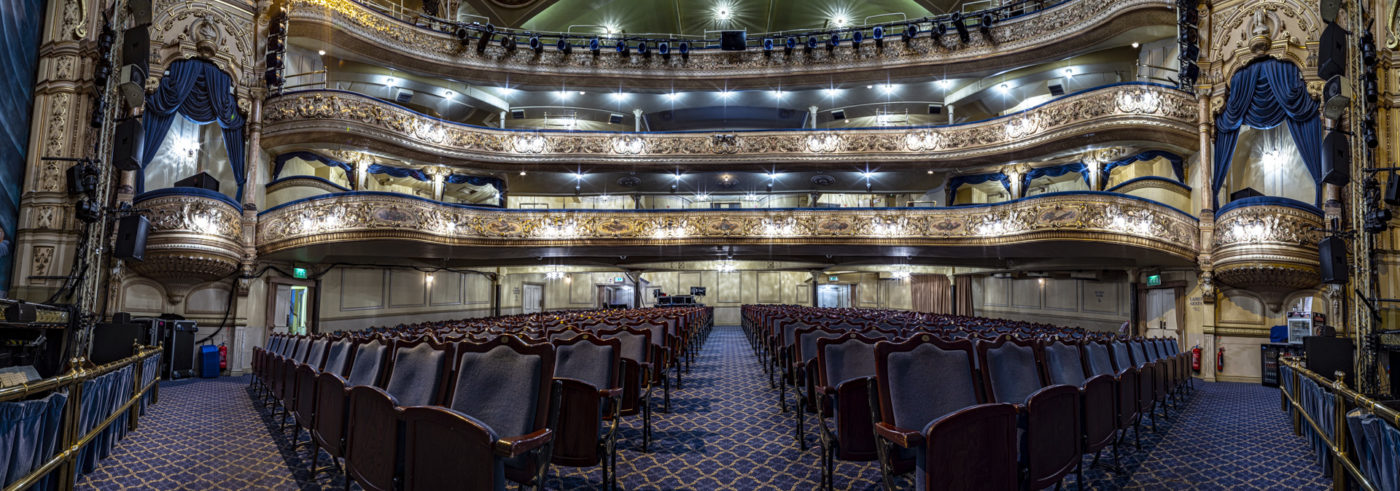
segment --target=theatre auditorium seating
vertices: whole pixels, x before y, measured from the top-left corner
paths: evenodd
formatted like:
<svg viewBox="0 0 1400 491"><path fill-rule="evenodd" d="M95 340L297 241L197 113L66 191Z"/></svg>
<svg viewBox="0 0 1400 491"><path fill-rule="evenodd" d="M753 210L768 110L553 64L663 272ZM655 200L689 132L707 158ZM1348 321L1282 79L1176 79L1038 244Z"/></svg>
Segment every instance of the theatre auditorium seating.
<svg viewBox="0 0 1400 491"><path fill-rule="evenodd" d="M539 487L550 465L602 466L605 484L616 486L617 427L622 417L641 415L644 425L642 451L650 444L651 388L659 382L669 394L669 374L680 377L712 328L712 311L702 306L528 315L382 327L362 331L304 336L274 335L253 354L253 392L274 408L273 416L295 422L292 442L302 429L310 430L311 471L315 472L320 448L333 458L331 470L340 470L365 489L504 489L507 481Z"/></svg>
<svg viewBox="0 0 1400 491"><path fill-rule="evenodd" d="M779 389L776 411L787 411L787 387L791 386L796 404L795 435L803 449L805 412L812 408L822 425L822 488L851 487L832 483L834 460L879 460L887 487L911 473L917 489L1039 489L1059 483L1070 472L1081 473L1082 454L1093 454L1095 464L1102 450L1112 444L1116 469L1120 445L1131 429L1137 441L1143 417L1164 417L1191 392L1188 362L1174 339L1129 338L1071 328L1004 320L875 309L831 309L752 304L741 311L744 331L756 355L765 362L766 377ZM863 406L856 402L858 392L868 399ZM875 440L866 439L873 421ZM870 419L854 414L869 409ZM865 353L874 353L869 366Z"/></svg>

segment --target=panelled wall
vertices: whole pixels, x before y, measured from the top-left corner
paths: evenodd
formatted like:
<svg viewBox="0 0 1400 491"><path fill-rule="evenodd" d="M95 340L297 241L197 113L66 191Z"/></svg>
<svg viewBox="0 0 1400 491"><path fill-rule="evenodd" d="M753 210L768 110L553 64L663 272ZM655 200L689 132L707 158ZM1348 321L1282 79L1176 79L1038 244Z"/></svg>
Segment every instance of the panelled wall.
<svg viewBox="0 0 1400 491"><path fill-rule="evenodd" d="M973 299L976 316L1045 323L1104 331L1116 331L1130 316L1130 285L1124 281L1108 282L1078 279L1032 278L1015 279L1011 278L982 277L973 280Z"/></svg>
<svg viewBox="0 0 1400 491"><path fill-rule="evenodd" d="M321 278L320 331L351 330L405 323L490 316L491 282L485 275L440 271L431 274L432 280L428 281L428 273L409 269L356 268L337 268Z"/></svg>

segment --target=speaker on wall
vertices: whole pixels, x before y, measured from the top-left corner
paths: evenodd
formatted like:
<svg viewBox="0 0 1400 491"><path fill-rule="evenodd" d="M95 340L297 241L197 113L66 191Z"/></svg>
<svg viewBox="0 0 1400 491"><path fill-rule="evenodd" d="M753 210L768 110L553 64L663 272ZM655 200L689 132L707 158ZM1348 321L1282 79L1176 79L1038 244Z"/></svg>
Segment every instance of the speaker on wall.
<svg viewBox="0 0 1400 491"><path fill-rule="evenodd" d="M1345 284L1347 280L1346 243L1341 237L1331 236L1320 240L1318 245L1322 283L1331 284Z"/></svg>
<svg viewBox="0 0 1400 491"><path fill-rule="evenodd" d="M144 128L140 119L132 118L121 122L118 126L113 143L113 149L112 164L118 169L126 171L139 170L144 152L143 144Z"/></svg>
<svg viewBox="0 0 1400 491"><path fill-rule="evenodd" d="M133 27L124 31L121 49L121 65L137 65L141 67L143 72L147 71L150 53L150 38L149 29L145 27Z"/></svg>
<svg viewBox="0 0 1400 491"><path fill-rule="evenodd" d="M152 23L152 0L128 0L127 6L131 14L132 22L132 26L146 26Z"/></svg>
<svg viewBox="0 0 1400 491"><path fill-rule="evenodd" d="M121 259L130 259L138 261L143 261L145 245L150 225L149 221L144 215L134 214L119 219L116 242L112 256Z"/></svg>
<svg viewBox="0 0 1400 491"><path fill-rule="evenodd" d="M174 183L174 187L187 187L204 189L216 192L219 192L219 181L215 178L211 176L206 172L201 172L197 174L180 180Z"/></svg>
<svg viewBox="0 0 1400 491"><path fill-rule="evenodd" d="M1351 339L1319 336L1307 336L1302 339L1306 360L1306 369L1328 378L1334 378L1337 372L1343 372L1342 381L1349 386L1354 386L1354 366L1355 348Z"/></svg>
<svg viewBox="0 0 1400 491"><path fill-rule="evenodd" d="M1349 147L1345 134L1334 130L1328 133L1323 142L1322 155L1322 164L1323 182L1340 186L1346 185L1350 180L1350 170L1351 164Z"/></svg>
<svg viewBox="0 0 1400 491"><path fill-rule="evenodd" d="M1320 36L1317 50L1318 62L1318 77L1323 80L1328 80L1335 76L1346 74L1347 32L1334 22L1328 22Z"/></svg>
<svg viewBox="0 0 1400 491"><path fill-rule="evenodd" d="M1400 174L1392 170L1387 177L1385 191L1383 197L1384 202L1388 205L1393 206L1400 206Z"/></svg>
<svg viewBox="0 0 1400 491"><path fill-rule="evenodd" d="M746 50L746 31L721 31L721 50L726 51L742 51Z"/></svg>

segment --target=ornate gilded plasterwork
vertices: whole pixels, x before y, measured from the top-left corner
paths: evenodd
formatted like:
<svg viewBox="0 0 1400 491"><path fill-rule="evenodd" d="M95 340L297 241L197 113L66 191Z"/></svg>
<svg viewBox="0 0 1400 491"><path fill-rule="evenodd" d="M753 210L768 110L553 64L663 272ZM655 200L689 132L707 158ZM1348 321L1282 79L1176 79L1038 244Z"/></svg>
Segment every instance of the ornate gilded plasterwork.
<svg viewBox="0 0 1400 491"><path fill-rule="evenodd" d="M152 222L147 240L144 261L130 262L129 267L139 274L169 283L190 284L223 278L236 270L242 257L242 211L225 202L199 196L170 195L139 201L136 205Z"/></svg>
<svg viewBox="0 0 1400 491"><path fill-rule="evenodd" d="M1156 249L1190 260L1196 256L1198 234L1195 220L1180 211L1147 201L1112 195L1071 193L1030 198L1007 204L974 207L867 210L703 210L679 212L597 212L559 211L521 212L451 206L410 197L381 194L326 195L261 213L256 233L259 255L298 247L354 241L398 239L450 245L521 246L602 246L716 244L833 244L986 246L1052 241L1093 241Z"/></svg>
<svg viewBox="0 0 1400 491"><path fill-rule="evenodd" d="M873 158L885 161L951 161L990 157L1030 149L1056 140L1116 130L1132 130L1140 138L1188 144L1196 140L1196 107L1191 96L1174 89L1148 84L1120 84L1060 99L1012 116L972 124L919 129L748 132L724 134L692 133L644 134L597 132L519 132L446 123L370 97L342 91L306 91L273 98L264 106L264 143L269 147L290 143L344 143L349 136L404 151L435 155L449 160L491 163L652 163L656 161L728 164L739 162L864 162Z"/></svg>
<svg viewBox="0 0 1400 491"><path fill-rule="evenodd" d="M1235 208L1226 211L1217 217L1211 256L1215 279L1227 285L1258 292L1271 304L1276 304L1284 294L1317 285L1320 281L1317 242L1321 239L1322 217L1310 212L1287 206L1260 205Z"/></svg>
<svg viewBox="0 0 1400 491"><path fill-rule="evenodd" d="M1035 50L1057 59L1065 55L1064 49L1046 51L1046 47L1074 45L1082 36L1087 44L1137 27L1174 24L1173 2L1165 0L1076 0L994 25L990 41L974 29L968 44L960 43L955 35L943 36L940 44L924 36L907 46L902 42L887 42L878 51L873 43L865 43L857 53L847 44L831 52L821 48L808 53L799 48L787 55L780 49L766 55L760 50L741 52L696 51L689 58L652 56L592 56L580 48L567 57L551 48L538 56L526 48L511 53L493 44L480 56L473 46L465 47L451 34L412 25L349 0L289 0L290 35L304 36L344 45L353 43L369 47L362 54L399 66L437 67L451 72L511 73L516 84L523 76L557 80L561 77L622 77L645 85L648 80L731 79L773 76L802 76L818 74L823 78L847 72L898 70L923 66L947 70L959 64L978 63L994 58L1005 60L1004 66L1035 62L1024 55Z"/></svg>
<svg viewBox="0 0 1400 491"><path fill-rule="evenodd" d="M248 89L259 84L261 79L254 71L254 65L261 55L254 53L252 29L254 29L253 14L215 2L205 2L157 1L151 29L151 45L153 53L147 88L154 89L164 69L175 60L197 57L209 60L230 75L235 86L240 88L240 99L248 97Z"/></svg>
<svg viewBox="0 0 1400 491"><path fill-rule="evenodd" d="M1293 62L1301 68L1307 80L1315 79L1316 57L1308 47L1308 43L1315 44L1320 34L1323 24L1317 14L1316 3L1293 0L1260 0L1239 3L1218 9L1212 13L1209 43L1208 56L1214 63L1204 71L1202 81L1223 86L1237 69L1260 56L1269 56Z"/></svg>

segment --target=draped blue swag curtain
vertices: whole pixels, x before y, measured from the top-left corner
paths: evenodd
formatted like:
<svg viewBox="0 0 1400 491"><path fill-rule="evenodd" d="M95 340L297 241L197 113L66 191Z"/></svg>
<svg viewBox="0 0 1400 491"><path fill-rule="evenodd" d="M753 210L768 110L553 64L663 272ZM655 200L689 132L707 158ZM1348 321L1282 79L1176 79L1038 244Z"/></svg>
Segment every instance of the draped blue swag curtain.
<svg viewBox="0 0 1400 491"><path fill-rule="evenodd" d="M1006 190L1010 191L1011 185L1009 176L1003 173L990 173L988 174L954 176L949 180L948 185L950 200L956 197L956 193L959 187L963 185L971 185L980 184L988 181L995 180L1000 181Z"/></svg>
<svg viewBox="0 0 1400 491"><path fill-rule="evenodd" d="M1076 172L1081 174L1082 178L1087 185L1090 181L1088 167L1082 162L1077 162L1063 165L1038 168L1034 168L1028 171L1023 177L1023 189L1029 186L1030 182L1034 179L1041 177L1058 177L1071 172Z"/></svg>
<svg viewBox="0 0 1400 491"><path fill-rule="evenodd" d="M1145 152L1106 164L1103 169L1103 178L1105 183L1113 170L1118 167L1133 164L1137 162L1151 160L1160 157L1165 158L1172 166L1175 176L1179 182L1185 183L1184 174L1184 161L1182 157L1173 153L1159 150L1155 150Z"/></svg>
<svg viewBox="0 0 1400 491"><path fill-rule="evenodd" d="M143 119L144 133L144 153L136 181L136 193L144 192L144 169L154 158L177 114L197 124L218 123L222 130L228 158L237 182L237 195L233 198L241 200L245 183L244 119L238 112L230 77L209 61L197 59L186 59L172 62L155 93L148 96Z"/></svg>
<svg viewBox="0 0 1400 491"><path fill-rule="evenodd" d="M298 158L311 161L318 161L328 166L340 168L345 172L348 181L352 172L351 167L348 163L337 161L311 152L300 151L279 155L275 160L273 180L277 179L286 162L293 158ZM505 181L495 177L458 174L452 174L445 177L445 183L452 184L469 184L475 186L482 186L489 185L494 187L500 192L504 193L505 187ZM399 178L411 178L423 182L427 182L431 180L425 173L417 169L403 168L378 164L371 164L367 169L368 174L384 174Z"/></svg>
<svg viewBox="0 0 1400 491"><path fill-rule="evenodd" d="M1263 58L1242 68L1233 75L1225 107L1216 122L1216 139L1214 147L1214 167L1212 187L1212 201L1218 209L1218 194L1229 172L1241 125L1246 125L1258 129L1269 129L1286 122L1290 133L1316 186L1316 197L1320 201L1322 131L1318 102L1311 98L1301 77L1299 69L1293 64L1272 58Z"/></svg>

